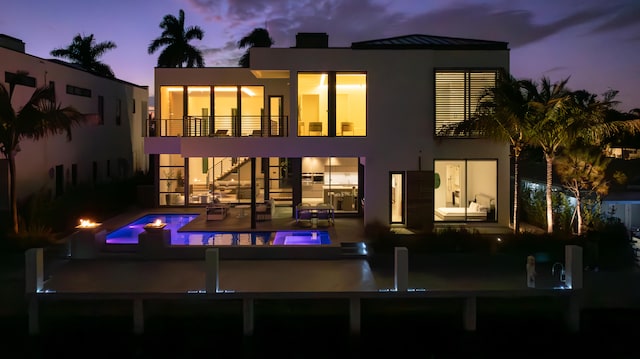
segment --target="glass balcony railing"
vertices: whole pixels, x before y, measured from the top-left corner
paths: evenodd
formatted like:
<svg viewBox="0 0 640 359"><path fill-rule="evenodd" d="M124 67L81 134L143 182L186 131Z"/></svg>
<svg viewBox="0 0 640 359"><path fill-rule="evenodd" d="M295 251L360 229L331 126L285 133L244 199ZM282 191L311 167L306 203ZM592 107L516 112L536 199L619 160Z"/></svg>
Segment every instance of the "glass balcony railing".
<svg viewBox="0 0 640 359"><path fill-rule="evenodd" d="M182 119L151 119L147 120L147 130L146 137L171 137L175 136L192 137L284 137L288 136L288 116L186 116Z"/></svg>

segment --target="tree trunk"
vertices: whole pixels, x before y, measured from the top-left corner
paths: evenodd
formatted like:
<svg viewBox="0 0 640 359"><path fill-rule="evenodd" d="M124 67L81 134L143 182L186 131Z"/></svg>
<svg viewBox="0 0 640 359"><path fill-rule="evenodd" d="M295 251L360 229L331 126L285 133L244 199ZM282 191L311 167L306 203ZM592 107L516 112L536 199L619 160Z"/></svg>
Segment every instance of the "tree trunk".
<svg viewBox="0 0 640 359"><path fill-rule="evenodd" d="M577 234L579 237L582 233L582 221L583 223L581 212L581 202L580 191L578 191L576 195L576 204L577 224Z"/></svg>
<svg viewBox="0 0 640 359"><path fill-rule="evenodd" d="M17 205L16 188L16 176L15 159L15 155L10 151L8 156L10 181L9 193L11 209L13 229L13 233L17 234L19 230L18 217Z"/></svg>
<svg viewBox="0 0 640 359"><path fill-rule="evenodd" d="M519 156L517 153L514 157L514 184L513 215L513 228L514 234L520 233L519 232L520 227L518 206L519 186Z"/></svg>
<svg viewBox="0 0 640 359"><path fill-rule="evenodd" d="M552 182L553 162L554 158L553 154L545 154L546 166L546 201L547 229L547 233L553 233L553 214L552 191Z"/></svg>

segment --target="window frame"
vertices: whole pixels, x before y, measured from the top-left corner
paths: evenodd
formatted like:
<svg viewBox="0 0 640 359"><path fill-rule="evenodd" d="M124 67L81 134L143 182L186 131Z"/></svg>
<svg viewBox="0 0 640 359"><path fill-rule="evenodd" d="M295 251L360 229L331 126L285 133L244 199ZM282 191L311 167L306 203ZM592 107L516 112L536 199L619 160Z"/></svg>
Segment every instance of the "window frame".
<svg viewBox="0 0 640 359"><path fill-rule="evenodd" d="M444 137L483 137L478 132L454 134L452 130L453 125L469 119L475 111L479 97L478 94L474 96L474 92L479 92L488 86L478 86L477 83L482 83L481 79L472 80L472 74L493 74L493 85L489 85L494 87L499 75L499 68L435 68L433 74L434 93L433 104L434 121L433 122L433 133L435 137L443 138ZM438 74L463 74L462 87L463 93L461 98L464 103L462 105L462 119L449 120L445 119L440 120L439 117L444 117L439 109L439 92L444 90L439 88ZM450 107L461 105L456 104L449 102Z"/></svg>

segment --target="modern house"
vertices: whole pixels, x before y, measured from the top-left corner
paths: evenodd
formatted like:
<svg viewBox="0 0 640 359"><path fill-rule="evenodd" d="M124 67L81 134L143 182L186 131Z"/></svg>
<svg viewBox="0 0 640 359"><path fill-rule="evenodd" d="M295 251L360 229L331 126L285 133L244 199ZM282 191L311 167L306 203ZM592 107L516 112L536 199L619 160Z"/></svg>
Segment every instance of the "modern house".
<svg viewBox="0 0 640 359"><path fill-rule="evenodd" d="M155 68L156 118L150 121L144 149L157 160L157 205L162 206L202 206L214 199L251 206L271 198L277 207L293 208L302 203L325 203L333 205L336 216L362 216L365 223L399 224L410 228L429 229L436 222L491 222L508 226L510 214L509 146L476 136L453 134L451 128L474 112L480 92L494 84L498 69L509 69L509 48L505 42L418 35L412 35L354 43L349 47L330 47L326 33L298 33L295 48L251 48L249 68Z"/></svg>
<svg viewBox="0 0 640 359"><path fill-rule="evenodd" d="M143 149L148 113L148 87L136 85L119 79L102 77L86 71L75 65L54 59L45 59L25 53L25 43L19 39L0 34L0 74L6 88L19 71L26 71L29 75L15 89L12 99L13 108L17 111L27 102L36 88L51 84L55 86L57 101L61 106L72 106L87 116L87 122L72 129L72 141L67 141L66 135L55 135L36 141L22 139L19 153L16 158L17 194L19 199L42 189L52 190L53 195L61 194L70 186L82 183L98 183L130 176L139 171L146 172L149 168L149 160ZM8 209L8 163L3 157L0 161L0 210Z"/></svg>

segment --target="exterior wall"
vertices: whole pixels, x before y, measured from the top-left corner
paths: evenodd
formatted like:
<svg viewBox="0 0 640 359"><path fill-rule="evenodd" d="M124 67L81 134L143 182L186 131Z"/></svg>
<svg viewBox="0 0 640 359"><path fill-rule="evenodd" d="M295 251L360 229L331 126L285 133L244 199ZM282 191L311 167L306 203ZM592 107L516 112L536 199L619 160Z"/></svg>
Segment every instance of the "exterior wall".
<svg viewBox="0 0 640 359"><path fill-rule="evenodd" d="M216 139L201 137L185 137L178 140L166 138L147 138L145 149L148 153L181 153L186 157L198 156L301 157L314 156L331 157L359 157L365 165L364 188L366 203L364 214L365 224L377 220L387 224L389 220L389 171L433 170L433 161L439 159L498 159L498 222L504 225L509 224L509 145L481 139L458 139L438 138L434 137L434 70L442 68L486 69L509 68L509 50L494 51L376 50L276 48L252 48L251 53L251 69L230 68L184 69L156 69L156 94L160 85L224 85L226 81L233 85L266 84L266 94L285 94L285 115L289 116L289 137L249 138L245 137ZM358 71L367 73L367 137L297 137L297 73L306 71ZM251 71L268 75L270 73L289 74L289 78L262 79L253 77Z"/></svg>
<svg viewBox="0 0 640 359"><path fill-rule="evenodd" d="M78 171L77 183L92 182L92 165L95 160L98 165L98 181L107 181L106 168L108 159L111 165L111 177L118 177L118 159L124 159L128 165L125 175L131 176L136 170L146 172L149 167L148 160L143 148L144 144L143 132L147 116L148 88L115 79L109 79L94 75L71 66L40 58L20 52L0 47L0 80L8 88L5 78L5 72L27 71L31 77L36 78L36 88L55 82L57 101L62 106L73 106L83 114L98 114L98 96L104 96L104 125L97 125L96 116L88 116L93 120L72 129L72 141L68 142L65 135L55 135L36 141L22 139L20 146L21 150L16 157L17 183L18 198L22 198L42 188L55 190L55 168L60 165L64 166L64 181L67 185L71 183L71 166L76 163ZM18 85L12 99L13 108L17 111L31 96L35 88ZM68 94L66 90L67 84L91 90L91 98ZM116 108L118 99L122 100L121 125L116 127ZM133 107L135 101L135 114Z"/></svg>

